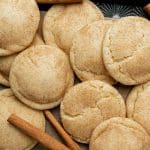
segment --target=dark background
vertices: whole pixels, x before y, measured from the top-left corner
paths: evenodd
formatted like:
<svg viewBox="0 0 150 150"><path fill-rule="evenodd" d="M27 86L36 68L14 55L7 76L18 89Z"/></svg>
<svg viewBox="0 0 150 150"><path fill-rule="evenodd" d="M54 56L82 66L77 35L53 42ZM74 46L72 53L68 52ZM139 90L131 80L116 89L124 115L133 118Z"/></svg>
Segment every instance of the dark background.
<svg viewBox="0 0 150 150"><path fill-rule="evenodd" d="M144 12L143 8L146 4L150 3L150 0L92 0L102 11L103 12L105 17L112 17L116 16L116 15L120 17L129 16L140 16L145 17L149 19L150 19L150 17ZM39 6L40 10L46 11L53 5L47 4L40 4Z"/></svg>

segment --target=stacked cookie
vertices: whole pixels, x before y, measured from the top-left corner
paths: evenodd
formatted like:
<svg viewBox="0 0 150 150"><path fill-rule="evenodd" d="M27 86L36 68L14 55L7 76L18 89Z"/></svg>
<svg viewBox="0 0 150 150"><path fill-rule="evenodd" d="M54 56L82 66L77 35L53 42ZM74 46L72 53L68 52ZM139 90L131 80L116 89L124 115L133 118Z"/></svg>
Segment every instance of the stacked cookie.
<svg viewBox="0 0 150 150"><path fill-rule="evenodd" d="M41 110L56 108L60 104L60 111L61 121L65 130L78 142L88 144L90 150L149 150L150 146L150 82L150 67L149 63L150 51L150 21L144 18L132 16L122 18L118 20L105 19L99 8L89 0L85 0L81 3L75 4L61 4L53 5L45 14L40 16L40 12L35 1L27 2L23 0L22 1L2 0L0 3L0 61L0 83L11 88L0 91L0 150L10 149L15 150L31 149L36 143L33 139L29 138L7 123L7 119L11 113L15 113L45 131L45 119ZM119 84L128 88L135 86L128 96L126 101L116 88ZM20 139L14 143L12 135ZM77 77L80 80L78 84L74 83Z"/></svg>

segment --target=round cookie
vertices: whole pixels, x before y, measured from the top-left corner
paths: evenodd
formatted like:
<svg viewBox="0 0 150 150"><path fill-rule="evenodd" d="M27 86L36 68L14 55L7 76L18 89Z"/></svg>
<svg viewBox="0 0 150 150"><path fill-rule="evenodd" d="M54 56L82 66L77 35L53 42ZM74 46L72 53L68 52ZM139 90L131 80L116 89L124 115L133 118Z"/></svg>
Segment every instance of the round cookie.
<svg viewBox="0 0 150 150"><path fill-rule="evenodd" d="M1 0L0 3L0 30L1 28L0 35L0 56L4 56L19 52L23 50L30 45L33 40L34 37L37 29L38 27L40 16L38 7L35 1L36 0L29 0L31 1L27 3L27 1L25 0L17 1L19 0Z"/></svg>
<svg viewBox="0 0 150 150"><path fill-rule="evenodd" d="M0 131L0 149L3 150L29 150L33 148L37 143L37 142L28 136L27 136L21 132L16 128L8 123L7 120L11 114L15 114L29 122L38 128L44 131L45 129L45 118L42 112L43 111L40 111L34 110L30 108L18 101L19 100L15 97L10 89L0 90Z"/></svg>
<svg viewBox="0 0 150 150"><path fill-rule="evenodd" d="M45 42L45 43L49 45L54 44L54 45L59 47L63 50L68 54L69 54L70 49L74 35L76 32L86 25L93 22L104 18L103 14L101 12L97 6L95 4L88 0L83 0L83 3L73 4L69 4L61 5L63 4L53 5L46 14L44 19L43 26L43 34Z"/></svg>
<svg viewBox="0 0 150 150"><path fill-rule="evenodd" d="M138 124L138 123L127 118L115 117L103 122L96 127L92 134L90 143L89 150L149 150L150 144L150 138L148 134L146 132L143 127Z"/></svg>
<svg viewBox="0 0 150 150"><path fill-rule="evenodd" d="M1 56L0 59L0 84L1 84L8 87L10 86L9 81L9 74L11 66L14 60L18 54L19 53L17 53L7 56ZM36 34L36 35L31 45L31 46L38 45L43 45L44 43L43 41L39 35L40 34Z"/></svg>
<svg viewBox="0 0 150 150"><path fill-rule="evenodd" d="M89 80L100 80L105 81L113 85L114 81L109 75L104 65L102 55L102 51L103 39L107 31L113 23L113 21L109 20L101 20L92 23L84 27L76 33L76 35L73 40L70 52L70 58L73 69L77 75L82 81Z"/></svg>
<svg viewBox="0 0 150 150"><path fill-rule="evenodd" d="M18 55L15 60L11 67L9 81L10 79L10 85L15 95L24 103L33 108L42 110L44 109L48 109L56 107L60 102L66 91L69 87L73 85L73 73L71 69L67 55L62 51L59 49L55 47L44 45L39 45L29 48Z"/></svg>
<svg viewBox="0 0 150 150"><path fill-rule="evenodd" d="M98 124L112 117L125 117L126 113L124 100L117 90L110 85L104 82L97 80L93 80L89 81L86 81L76 85L68 90L64 97L60 107L61 117L62 123L65 129L73 138L79 142L84 143L89 143L89 142L92 132Z"/></svg>
<svg viewBox="0 0 150 150"><path fill-rule="evenodd" d="M131 16L129 17L125 17L118 20L108 31L105 37L103 45L103 57L106 68L112 77L117 81L123 84L128 85L135 85L143 83L149 80L150 80L150 65L149 61L150 55L150 21L144 18L135 16Z"/></svg>
<svg viewBox="0 0 150 150"><path fill-rule="evenodd" d="M127 101L127 114L129 118L131 118L142 125L147 131L149 134L150 136L150 81L146 83L138 86L134 87L128 96Z"/></svg>

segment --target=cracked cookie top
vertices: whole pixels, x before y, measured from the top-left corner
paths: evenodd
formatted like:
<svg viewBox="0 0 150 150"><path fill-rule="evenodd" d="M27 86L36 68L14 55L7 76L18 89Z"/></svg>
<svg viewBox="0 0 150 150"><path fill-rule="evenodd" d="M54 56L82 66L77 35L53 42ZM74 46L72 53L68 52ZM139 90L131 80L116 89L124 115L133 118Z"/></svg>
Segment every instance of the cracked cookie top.
<svg viewBox="0 0 150 150"><path fill-rule="evenodd" d="M131 16L130 17L126 17L122 18L115 23L108 31L104 40L103 47L103 57L106 68L112 77L117 81L123 84L128 85L135 85L143 83L149 80L150 80L150 65L149 61L150 55L150 21L141 17L137 17Z"/></svg>
<svg viewBox="0 0 150 150"><path fill-rule="evenodd" d="M150 138L149 136L141 125L134 121L127 118L115 117L105 121L97 126L93 132L91 138L89 149L90 150L149 150L150 144Z"/></svg>
<svg viewBox="0 0 150 150"><path fill-rule="evenodd" d="M131 118L139 123L146 129L150 136L150 81L146 83L135 87L133 88L127 99L127 114L129 118Z"/></svg>
<svg viewBox="0 0 150 150"><path fill-rule="evenodd" d="M34 36L35 38L36 31L38 28L39 21L40 19L40 15L38 7L35 1L36 0L29 0L31 1L27 3L27 1L25 0L0 0L0 56L4 56L19 52L23 50L30 45L33 40Z"/></svg>
<svg viewBox="0 0 150 150"><path fill-rule="evenodd" d="M105 34L109 28L113 23L113 21L111 20L99 20L101 21L96 21L84 27L76 33L75 38L74 36L70 52L70 58L73 68L77 75L82 81L89 80L100 80L105 81L111 84L115 83L114 79L110 77L104 65L102 55L102 51L103 39L105 35Z"/></svg>
<svg viewBox="0 0 150 150"><path fill-rule="evenodd" d="M34 108L37 109L45 109L52 108L58 105L60 102L63 96L68 88L73 85L73 73L71 69L67 55L62 51L59 49L55 47L43 45L37 45L27 49L18 55L15 60L10 71L10 84L12 89L15 94L21 101L29 106Z"/></svg>
<svg viewBox="0 0 150 150"><path fill-rule="evenodd" d="M98 124L112 117L118 116L123 117L125 117L126 113L124 101L122 97L115 88L114 88L110 85L104 82L97 80L92 80L90 81L86 81L76 85L68 90L68 91L65 95L62 102L61 103L60 112L61 110L61 119L64 127L67 132L76 140L82 143L88 143L90 139L92 132Z"/></svg>
<svg viewBox="0 0 150 150"><path fill-rule="evenodd" d="M86 25L93 22L104 18L103 14L95 4L88 0L83 0L83 3L73 4L66 4L64 5L60 4L52 6L46 14L44 18L43 27L43 34L46 44L54 44L54 45L59 47L68 54L69 54L70 49L72 42L72 40L76 32Z"/></svg>

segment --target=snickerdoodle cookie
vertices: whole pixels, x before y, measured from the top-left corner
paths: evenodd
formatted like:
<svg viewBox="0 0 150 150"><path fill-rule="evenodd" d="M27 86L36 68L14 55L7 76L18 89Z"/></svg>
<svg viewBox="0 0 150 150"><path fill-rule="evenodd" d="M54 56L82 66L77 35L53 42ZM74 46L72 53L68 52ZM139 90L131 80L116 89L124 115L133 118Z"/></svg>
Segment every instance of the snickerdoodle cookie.
<svg viewBox="0 0 150 150"><path fill-rule="evenodd" d="M134 87L131 92L128 96L127 101L127 114L129 118L131 118L139 123L146 129L149 134L150 134L150 81L146 83L138 86Z"/></svg>
<svg viewBox="0 0 150 150"><path fill-rule="evenodd" d="M149 80L150 80L150 65L149 61L150 55L150 21L144 18L135 16L129 16L131 17L126 17L122 18L114 23L113 25L108 31L105 37L103 44L103 58L106 68L112 77L117 81L123 84L128 85L135 85L143 83Z"/></svg>
<svg viewBox="0 0 150 150"><path fill-rule="evenodd" d="M83 81L88 80L100 80L105 81L113 85L114 81L109 75L106 69L105 68L103 61L102 54L103 39L107 31L111 26L113 23L113 21L109 20L100 20L87 25L77 32L75 38L74 36L70 52L70 58L72 66L75 72L80 79L81 80Z"/></svg>
<svg viewBox="0 0 150 150"><path fill-rule="evenodd" d="M150 138L149 136L143 127L139 124L138 123L127 118L116 117L105 121L97 126L93 132L91 138L89 150L149 150L150 146Z"/></svg>
<svg viewBox="0 0 150 150"><path fill-rule="evenodd" d="M33 148L36 144L37 142L28 136L21 132L16 128L12 125L10 125L7 121L8 118L11 114L15 114L29 122L38 128L44 131L45 129L45 118L42 112L43 111L38 111L30 108L23 104L15 97L10 89L0 90L0 149L3 150L29 150Z"/></svg>
<svg viewBox="0 0 150 150"><path fill-rule="evenodd" d="M95 4L88 0L83 0L83 3L73 4L61 5L63 4L57 5L53 5L46 14L44 19L43 26L43 34L46 44L54 44L54 45L59 47L64 50L68 55L70 50L70 49L74 35L74 34L84 26L95 21L99 20L104 18L103 15L99 9Z"/></svg>
<svg viewBox="0 0 150 150"><path fill-rule="evenodd" d="M39 21L40 19L40 15L38 7L35 1L36 0L30 0L30 2L28 2L25 0L0 0L0 56L4 56L19 52L20 51L21 51L28 47L31 43L32 42L38 28Z"/></svg>
<svg viewBox="0 0 150 150"><path fill-rule="evenodd" d="M29 106L33 108L42 110L56 107L60 102L66 91L69 87L73 85L73 73L71 69L67 55L64 52L57 48L52 46L42 45L36 45L38 46L33 46L24 51L17 56L11 67L9 81L10 79L10 85L14 93L18 99Z"/></svg>
<svg viewBox="0 0 150 150"><path fill-rule="evenodd" d="M104 82L97 80L93 80L89 81L86 81L76 85L68 90L68 91L65 95L63 100L61 103L60 112L61 110L61 118L63 125L65 129L73 138L79 142L84 143L89 143L92 132L98 124L112 117L125 117L126 113L124 101L122 97L117 90L110 85Z"/></svg>

